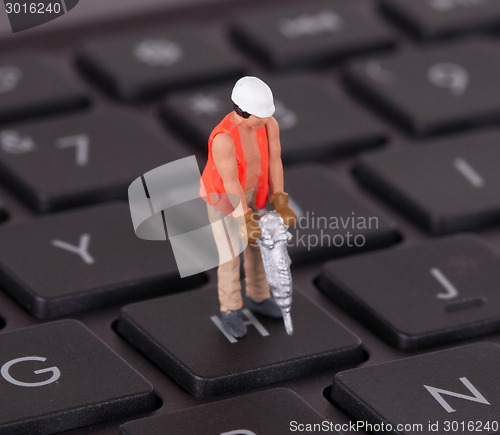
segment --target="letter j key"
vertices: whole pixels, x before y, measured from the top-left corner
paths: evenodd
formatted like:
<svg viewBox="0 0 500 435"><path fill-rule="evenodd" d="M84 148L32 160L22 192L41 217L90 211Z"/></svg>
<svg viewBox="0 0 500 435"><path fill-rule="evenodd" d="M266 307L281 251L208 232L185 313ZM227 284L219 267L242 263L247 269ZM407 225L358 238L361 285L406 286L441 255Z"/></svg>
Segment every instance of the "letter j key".
<svg viewBox="0 0 500 435"><path fill-rule="evenodd" d="M500 294L497 289L500 278L500 256L475 236L458 235L416 245L330 262L325 265L317 282L320 288L336 302L350 312L393 346L404 349L416 349L479 336L500 330Z"/></svg>

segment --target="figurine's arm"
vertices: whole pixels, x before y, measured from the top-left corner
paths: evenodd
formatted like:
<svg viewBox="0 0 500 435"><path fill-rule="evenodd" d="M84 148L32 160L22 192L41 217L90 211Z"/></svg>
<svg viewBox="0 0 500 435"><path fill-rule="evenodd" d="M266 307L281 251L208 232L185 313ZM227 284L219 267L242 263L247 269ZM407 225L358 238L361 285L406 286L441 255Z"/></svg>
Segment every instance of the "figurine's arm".
<svg viewBox="0 0 500 435"><path fill-rule="evenodd" d="M281 157L281 147L279 135L279 127L277 122L274 117L268 119L267 127L269 150L269 179L271 194L284 191L283 167Z"/></svg>
<svg viewBox="0 0 500 435"><path fill-rule="evenodd" d="M261 233L258 223L254 220L252 211L248 206L243 189L238 178L238 171L233 139L226 133L221 133L214 138L212 145L212 155L218 172L222 179L226 193L238 196L240 199L242 207L242 214L238 213L233 213L233 217L237 218L241 218L240 223L240 237L245 238L250 243L256 242ZM246 227L246 231L242 231L241 226Z"/></svg>
<svg viewBox="0 0 500 435"><path fill-rule="evenodd" d="M279 136L279 127L277 122L272 116L267 123L267 127L269 147L269 179L271 194L270 201L281 216L285 224L289 226L295 224L297 217L295 212L289 207L288 195L284 191L284 186L283 167L281 157L281 146Z"/></svg>
<svg viewBox="0 0 500 435"><path fill-rule="evenodd" d="M213 140L212 149L212 153L215 165L218 172L222 179L226 193L230 195L235 195L239 197L242 205L242 215L248 210L248 206L246 200L243 189L239 181L235 150L232 138L226 133L220 133Z"/></svg>

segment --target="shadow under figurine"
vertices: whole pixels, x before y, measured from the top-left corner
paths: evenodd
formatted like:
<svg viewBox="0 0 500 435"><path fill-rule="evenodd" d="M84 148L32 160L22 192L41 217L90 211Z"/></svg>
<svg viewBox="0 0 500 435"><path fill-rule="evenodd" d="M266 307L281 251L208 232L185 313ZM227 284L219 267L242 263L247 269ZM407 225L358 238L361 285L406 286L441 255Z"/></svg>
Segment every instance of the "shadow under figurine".
<svg viewBox="0 0 500 435"><path fill-rule="evenodd" d="M256 77L242 77L234 86L231 97L235 108L213 129L208 142L208 160L202 175L200 195L208 202L208 214L211 222L220 221L230 213L240 224L239 236L247 239L248 244L243 253L245 276L246 306L254 312L274 318L285 317L285 324L289 335L293 331L290 318L291 290L290 260L286 248L286 242L291 236L286 229L296 222L297 216L288 203L288 196L284 191L283 169L278 124L273 116L275 109L272 92L268 85ZM218 266L218 292L222 323L227 332L237 338L244 337L247 331L242 315L243 301L240 280L240 257L236 255ZM212 225L220 259L223 251L227 249L228 235L216 225ZM258 221L259 211L266 207L268 200L277 211L263 214L262 228L269 221L269 229L262 234ZM228 210L227 197L237 198L241 206ZM276 297L272 299L270 283ZM271 234L271 222L276 239Z"/></svg>

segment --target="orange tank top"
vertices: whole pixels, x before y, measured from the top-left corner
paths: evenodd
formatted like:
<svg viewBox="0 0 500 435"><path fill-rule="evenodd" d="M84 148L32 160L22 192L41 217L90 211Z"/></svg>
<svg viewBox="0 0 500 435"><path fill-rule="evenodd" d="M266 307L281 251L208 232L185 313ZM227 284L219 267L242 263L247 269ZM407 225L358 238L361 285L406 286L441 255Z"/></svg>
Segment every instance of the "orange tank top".
<svg viewBox="0 0 500 435"><path fill-rule="evenodd" d="M201 180L200 196L206 201L213 205L218 209L226 214L230 214L233 210L225 199L225 191L222 179L217 170L213 159L212 148L213 139L220 133L228 133L232 139L234 144L238 171L238 179L244 191L246 186L246 169L247 163L245 159L237 126L231 119L232 111L214 128L210 135L208 143L208 158L207 163L202 175ZM269 192L269 157L267 128L264 126L256 131L257 141L261 159L261 171L258 181L256 195L255 206L260 209L264 208L267 203Z"/></svg>

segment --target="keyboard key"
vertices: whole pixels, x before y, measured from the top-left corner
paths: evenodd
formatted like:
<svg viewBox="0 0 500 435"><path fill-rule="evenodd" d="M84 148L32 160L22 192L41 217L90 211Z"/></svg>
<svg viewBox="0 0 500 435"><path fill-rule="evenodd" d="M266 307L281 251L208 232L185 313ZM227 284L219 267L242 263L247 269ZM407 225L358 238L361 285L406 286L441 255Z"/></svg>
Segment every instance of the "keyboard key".
<svg viewBox="0 0 500 435"><path fill-rule="evenodd" d="M0 383L0 434L50 434L92 424L133 416L155 410L155 396L152 385L102 342L81 323L71 320L65 320L0 334L0 364L1 368Z"/></svg>
<svg viewBox="0 0 500 435"><path fill-rule="evenodd" d="M498 433L498 418L500 407L497 399L500 394L500 345L485 342L435 352L374 366L355 369L339 373L335 377L332 390L332 398L357 419L372 424L385 425L385 429L372 431L390 433L431 435L431 434L452 432L459 435L469 435L476 432L476 423L481 432L491 434Z"/></svg>
<svg viewBox="0 0 500 435"><path fill-rule="evenodd" d="M365 1L339 0L335 2L320 0L314 0L302 4L286 5L279 7L268 7L259 11L242 13L234 23L233 32L238 41L268 64L277 67L289 67L318 64L323 64L366 51L386 48L393 45L394 39L391 33L375 15L374 7Z"/></svg>
<svg viewBox="0 0 500 435"><path fill-rule="evenodd" d="M126 423L120 427L122 435L165 435L165 428L169 428L169 435L187 435L215 433L213 434L230 435L280 434L298 428L300 423L315 424L321 425L325 419L291 390L281 388L268 390L200 406L194 408ZM334 431L328 433L339 434Z"/></svg>
<svg viewBox="0 0 500 435"><path fill-rule="evenodd" d="M293 261L313 261L318 259L350 254L391 245L399 241L400 237L395 224L377 210L361 202L338 184L328 170L318 165L303 165L287 169L285 176L285 189L290 195L292 207L297 212L298 220L294 227L289 229L293 237L289 244L289 252Z"/></svg>
<svg viewBox="0 0 500 435"><path fill-rule="evenodd" d="M492 30L500 26L500 3L496 0L423 0L419 1L409 0L383 0L382 5L387 14L419 38L429 39L484 30Z"/></svg>
<svg viewBox="0 0 500 435"><path fill-rule="evenodd" d="M276 111L274 115L280 126L280 134L282 145L282 158L286 163L325 158L356 151L382 143L385 138L384 128L374 120L363 113L350 99L346 98L336 86L313 75L302 75L284 78L277 78L269 80L275 99ZM170 94L166 99L163 112L170 125L177 129L189 139L197 142L204 150L207 146L207 141L212 130L226 114L234 109L230 98L233 82L226 84Z"/></svg>
<svg viewBox="0 0 500 435"><path fill-rule="evenodd" d="M497 163L500 159L500 130L470 134L433 142L421 147L414 146L363 156L356 169L356 173L362 182L404 211L433 234L441 234L478 229L487 225L498 224L500 217L500 198L498 194L500 179Z"/></svg>
<svg viewBox="0 0 500 435"><path fill-rule="evenodd" d="M58 62L51 58L38 55L26 55L17 57L1 57L0 62L0 123L8 122L30 117L38 116L80 107L87 103L87 98L80 86L73 77L68 74Z"/></svg>
<svg viewBox="0 0 500 435"><path fill-rule="evenodd" d="M35 209L41 213L100 201L127 197L127 190L130 183L143 173L166 162L174 160L178 157L173 148L168 146L169 137L163 137L163 132L131 112L123 110L101 110L96 112L62 117L42 122L20 124L0 130L0 165L2 176L17 193Z"/></svg>
<svg viewBox="0 0 500 435"><path fill-rule="evenodd" d="M404 349L419 349L454 341L466 339L500 331L500 314L498 310L500 299L497 284L500 280L500 258L491 248L476 237L462 235L430 241L425 243L326 263L316 284L337 303L392 345Z"/></svg>
<svg viewBox="0 0 500 435"><path fill-rule="evenodd" d="M10 294L27 310L38 318L49 319L111 304L163 294L205 281L201 275L180 279L171 247L166 243L156 243L139 239L134 233L128 207L125 203L112 203L53 215L14 225L0 227L0 278L6 291Z"/></svg>
<svg viewBox="0 0 500 435"><path fill-rule="evenodd" d="M198 26L194 28L176 28L139 35L114 37L90 42L81 49L79 55L79 62L90 75L114 95L124 100L133 100L152 97L159 97L166 91L236 76L243 74L239 54L234 52L215 29Z"/></svg>
<svg viewBox="0 0 500 435"><path fill-rule="evenodd" d="M244 309L244 316L247 320L248 334L244 339L238 340L226 333L221 322L216 288L185 293L130 305L123 308L117 327L120 334L191 394L197 397L208 397L239 391L305 375L324 369L356 364L363 359L360 340L297 291L293 295L294 299L293 314L294 336L287 336L282 319L275 319L253 315L251 311Z"/></svg>
<svg viewBox="0 0 500 435"><path fill-rule="evenodd" d="M467 41L412 51L408 51L401 54L365 61L352 65L347 72L347 79L352 88L376 106L382 110L396 122L416 136L423 136L474 127L500 121L500 100L496 97L500 92L500 83L497 79L500 73L500 54L497 49L496 45L478 41Z"/></svg>

